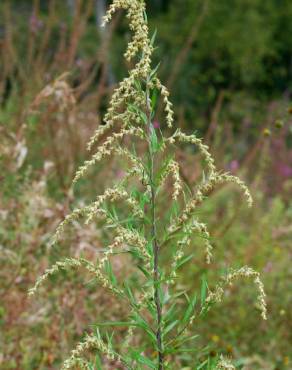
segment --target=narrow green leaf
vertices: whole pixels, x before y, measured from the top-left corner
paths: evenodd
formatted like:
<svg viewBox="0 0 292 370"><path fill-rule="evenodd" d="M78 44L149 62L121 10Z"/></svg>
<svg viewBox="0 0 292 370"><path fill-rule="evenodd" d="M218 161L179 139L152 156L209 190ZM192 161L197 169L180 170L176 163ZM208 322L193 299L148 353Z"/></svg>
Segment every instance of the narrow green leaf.
<svg viewBox="0 0 292 370"><path fill-rule="evenodd" d="M145 10L143 10L143 14L145 22L146 22L147 24L148 20L147 14Z"/></svg>
<svg viewBox="0 0 292 370"><path fill-rule="evenodd" d="M117 327L124 326L128 327L132 326L136 326L136 324L132 322L113 321L109 321L111 322L107 322L97 323L93 325L96 326L100 327L107 326L119 326Z"/></svg>
<svg viewBox="0 0 292 370"><path fill-rule="evenodd" d="M137 266L140 271L145 275L145 277L149 278L153 277L151 275L143 266L139 265Z"/></svg>
<svg viewBox="0 0 292 370"><path fill-rule="evenodd" d="M98 370L102 370L102 365L99 355L97 354L95 358L95 368ZM92 369L94 370L94 368Z"/></svg>
<svg viewBox="0 0 292 370"><path fill-rule="evenodd" d="M154 127L153 129L153 125L151 123L150 132L150 137L151 149L153 153L155 153L157 152L159 148L159 144L157 136Z"/></svg>
<svg viewBox="0 0 292 370"><path fill-rule="evenodd" d="M205 361L197 367L197 370L199 370L203 368L204 366L208 364L208 360Z"/></svg>
<svg viewBox="0 0 292 370"><path fill-rule="evenodd" d="M155 77L156 74L159 68L161 63L159 62L155 68L151 71L150 75L150 79L153 79L151 78Z"/></svg>
<svg viewBox="0 0 292 370"><path fill-rule="evenodd" d="M141 88L141 84L139 80L135 79L134 84L135 82L135 87L136 87L138 91L139 91L143 90Z"/></svg>
<svg viewBox="0 0 292 370"><path fill-rule="evenodd" d="M151 107L153 112L155 111L157 102L158 94L158 93L157 89L154 89L152 94L151 97Z"/></svg>
<svg viewBox="0 0 292 370"><path fill-rule="evenodd" d="M177 269L184 265L186 263L194 257L194 254L191 254L191 255L181 258L177 263L175 268Z"/></svg>
<svg viewBox="0 0 292 370"><path fill-rule="evenodd" d="M175 344L175 348L178 348L178 350L181 348L182 344L187 343L185 342L189 342L198 338L200 336L198 335L193 335L195 336L186 337L188 336L182 337L178 340L177 340Z"/></svg>
<svg viewBox="0 0 292 370"><path fill-rule="evenodd" d="M205 303L207 290L208 285L207 284L206 276L204 274L201 279L201 306L203 307Z"/></svg>
<svg viewBox="0 0 292 370"><path fill-rule="evenodd" d="M141 364L146 365L150 368L152 369L156 369L156 362L154 362L148 358L141 354L137 352L134 352L133 355L134 359Z"/></svg>
<svg viewBox="0 0 292 370"><path fill-rule="evenodd" d="M112 283L114 287L115 286L117 285L117 280L112 269L112 268L111 264L109 260L107 260L105 264L105 269L107 274L109 278L111 283Z"/></svg>
<svg viewBox="0 0 292 370"><path fill-rule="evenodd" d="M174 316L175 312L175 310L177 303L173 303L166 313L164 317L165 322L167 322L171 320Z"/></svg>
<svg viewBox="0 0 292 370"><path fill-rule="evenodd" d="M162 333L163 337L165 337L179 322L179 320L176 320L171 323L163 330L163 335Z"/></svg>
<svg viewBox="0 0 292 370"><path fill-rule="evenodd" d="M144 124L147 125L148 123L148 118L146 114L144 113L146 112L140 111L139 110L140 117L141 117Z"/></svg>
<svg viewBox="0 0 292 370"><path fill-rule="evenodd" d="M124 291L125 293L128 297L133 305L135 305L137 303L135 298L128 283L125 281L123 285L124 285L125 290Z"/></svg>
<svg viewBox="0 0 292 370"><path fill-rule="evenodd" d="M151 38L150 44L152 45L150 46L154 46L155 41L157 34L157 29L155 29L153 34Z"/></svg>
<svg viewBox="0 0 292 370"><path fill-rule="evenodd" d="M190 302L189 300L188 306L186 310L182 321L184 324L188 322L188 321L192 315L194 311L197 299L197 297L195 294Z"/></svg>
<svg viewBox="0 0 292 370"><path fill-rule="evenodd" d="M151 340L151 341L156 347L157 341L156 335L153 332L147 321L143 318L139 312L137 311L132 314L133 321L134 321L137 327L139 327L145 331L148 335Z"/></svg>

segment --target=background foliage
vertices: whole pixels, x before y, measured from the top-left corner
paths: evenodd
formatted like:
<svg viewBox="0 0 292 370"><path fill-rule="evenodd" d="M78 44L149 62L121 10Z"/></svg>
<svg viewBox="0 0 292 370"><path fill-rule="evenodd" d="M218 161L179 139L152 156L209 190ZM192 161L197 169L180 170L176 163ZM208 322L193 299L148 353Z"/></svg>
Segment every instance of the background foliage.
<svg viewBox="0 0 292 370"><path fill-rule="evenodd" d="M239 200L224 187L214 194L201 213L212 225L211 233L216 245L217 260L251 265L262 273L268 295L269 321L258 326L258 319L249 305L253 298L248 286L233 286L227 303L223 304L201 328L203 342L210 345L210 355L221 352L232 355L243 369L289 369L291 365L291 308L292 170L291 87L292 79L291 59L292 5L290 0L250 1L149 0L149 20L153 30L158 29L156 62L163 60L159 70L161 79L171 87L177 125L189 131L198 131L210 145L218 166L244 177L250 185L256 201L254 209L239 219ZM123 64L121 55L129 38L127 28L122 17L116 17L113 28L102 34L97 24L103 8L93 1L53 1L7 0L0 3L0 178L1 184L0 197L0 367L4 369L55 369L91 320L100 317L107 320L119 318L121 307L116 306L103 291L97 291L73 274L69 282L65 273L62 282L53 281L36 303L27 299L27 290L38 275L60 255L69 251L48 249L47 242L55 227L72 206L71 179L78 165L86 156L85 143L101 120L114 84L126 73L127 66ZM72 255L94 254L94 247L104 241L103 231L93 228L84 229L77 225L77 238L73 235L67 246ZM100 166L87 182L80 185L89 199L97 186L103 190L110 178L121 176L121 164L113 162L107 167ZM193 153L182 153L183 175L190 184L194 184L200 172ZM199 264L184 272L184 284L198 286L197 275L206 267ZM67 70L70 74L57 86L58 94L39 93ZM211 282L225 265L215 265L210 277ZM127 269L120 260L117 267L122 275ZM78 202L86 201L80 196Z"/></svg>

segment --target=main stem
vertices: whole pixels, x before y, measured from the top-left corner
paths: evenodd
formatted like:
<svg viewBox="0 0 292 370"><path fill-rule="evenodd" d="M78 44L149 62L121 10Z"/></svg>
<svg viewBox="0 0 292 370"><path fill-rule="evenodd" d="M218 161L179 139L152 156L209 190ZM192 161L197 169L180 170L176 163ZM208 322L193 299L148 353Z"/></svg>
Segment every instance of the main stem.
<svg viewBox="0 0 292 370"><path fill-rule="evenodd" d="M159 246L157 238L156 225L156 202L155 195L154 172L154 154L151 145L151 130L153 130L151 119L151 110L149 86L147 81L146 88L146 101L147 127L149 135L149 144L150 170L151 203L151 219L152 223L151 228L152 245L154 258L154 267L153 271L154 289L154 300L156 308L157 316L157 328L156 332L158 355L158 370L163 370L164 354L163 355L162 340L161 326L162 320L162 306L159 294L160 277L159 268Z"/></svg>

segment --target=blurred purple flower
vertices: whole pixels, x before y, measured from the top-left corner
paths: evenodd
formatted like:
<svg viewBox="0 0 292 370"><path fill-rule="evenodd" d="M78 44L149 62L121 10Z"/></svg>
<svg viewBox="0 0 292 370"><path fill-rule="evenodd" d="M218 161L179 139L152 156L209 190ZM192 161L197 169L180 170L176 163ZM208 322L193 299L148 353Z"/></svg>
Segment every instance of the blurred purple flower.
<svg viewBox="0 0 292 370"><path fill-rule="evenodd" d="M80 58L78 58L75 62L76 66L77 66L81 68L83 67L84 63L84 61Z"/></svg>
<svg viewBox="0 0 292 370"><path fill-rule="evenodd" d="M288 165L282 163L278 165L278 167L279 171L282 176L287 178L292 177L292 167Z"/></svg>
<svg viewBox="0 0 292 370"><path fill-rule="evenodd" d="M155 129L159 129L160 127L160 123L158 121L154 121L153 124L153 128Z"/></svg>
<svg viewBox="0 0 292 370"><path fill-rule="evenodd" d="M239 164L238 160L232 160L228 165L228 170L234 173L235 172L239 169Z"/></svg>
<svg viewBox="0 0 292 370"><path fill-rule="evenodd" d="M31 32L35 33L40 30L43 26L43 22L37 17L35 13L33 13L30 18L29 20L29 24Z"/></svg>
<svg viewBox="0 0 292 370"><path fill-rule="evenodd" d="M270 261L268 261L264 268L264 272L268 273L272 272L273 267L273 263Z"/></svg>
<svg viewBox="0 0 292 370"><path fill-rule="evenodd" d="M123 170L118 170L116 175L118 176L116 177L120 179L124 177L125 173Z"/></svg>

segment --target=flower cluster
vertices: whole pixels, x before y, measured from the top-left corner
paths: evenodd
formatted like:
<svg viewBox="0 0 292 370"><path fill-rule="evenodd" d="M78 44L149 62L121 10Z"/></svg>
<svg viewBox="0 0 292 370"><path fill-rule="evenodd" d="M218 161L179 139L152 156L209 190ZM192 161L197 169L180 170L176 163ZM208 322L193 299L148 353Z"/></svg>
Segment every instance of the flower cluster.
<svg viewBox="0 0 292 370"><path fill-rule="evenodd" d="M113 293L119 295L120 293L119 289L118 289L112 285L108 278L105 277L100 270L100 269L90 262L84 259L71 258L67 258L63 261L59 261L54 264L51 268L47 269L43 275L38 278L34 286L29 291L29 296L35 295L37 291L44 282L50 277L54 275L60 271L60 270L64 270L83 267L92 274L93 274L96 279L100 282L103 287L108 289Z"/></svg>
<svg viewBox="0 0 292 370"><path fill-rule="evenodd" d="M219 361L216 367L217 370L235 370L235 368L234 366L229 359L227 359L223 356L221 356Z"/></svg>
<svg viewBox="0 0 292 370"><path fill-rule="evenodd" d="M176 251L172 265L172 269L171 276L172 279L176 277L176 268L177 264L182 257L184 257L184 249L190 246L192 240L194 235L198 235L204 239L206 260L207 264L211 264L212 252L213 247L210 242L210 235L207 228L206 224L198 222L194 217L191 222L184 225L183 228L183 238L177 242L177 247Z"/></svg>
<svg viewBox="0 0 292 370"><path fill-rule="evenodd" d="M221 302L225 291L225 287L232 284L232 283L239 278L253 278L258 291L258 305L261 312L262 317L265 321L267 318L267 309L266 305L264 287L262 282L260 278L260 274L247 266L245 266L237 270L232 270L223 278L223 282L217 285L214 291L209 293L206 301L209 303L217 302Z"/></svg>
<svg viewBox="0 0 292 370"><path fill-rule="evenodd" d="M84 341L79 343L76 347L71 353L71 356L63 363L62 370L70 369L80 365L82 369L90 369L90 368L86 361L83 360L82 357L84 354L86 352L93 349L97 349L111 360L116 360L119 362L121 362L119 355L115 353L111 347L102 340L100 335L98 331L96 335L87 335Z"/></svg>
<svg viewBox="0 0 292 370"><path fill-rule="evenodd" d="M81 177L83 177L90 167L94 165L106 156L110 155L114 152L116 144L123 138L126 136L136 135L138 137L143 137L143 132L140 128L133 128L126 129L122 129L120 132L112 134L112 136L109 136L103 144L99 148L97 152L93 155L91 159L85 162L83 166L80 167L75 176L73 183L77 182Z"/></svg>
<svg viewBox="0 0 292 370"><path fill-rule="evenodd" d="M52 245L56 243L61 237L64 233L66 226L72 223L77 220L81 217L86 217L86 224L90 223L93 219L99 216L106 219L109 224L113 221L107 216L105 209L101 208L102 204L107 201L114 202L118 200L124 200L129 207L133 210L135 215L139 217L143 217L143 213L136 200L129 195L126 190L117 185L116 187L107 189L103 194L98 196L96 201L87 206L86 206L73 210L58 227L52 240Z"/></svg>
<svg viewBox="0 0 292 370"><path fill-rule="evenodd" d="M169 99L169 96L170 94L167 88L161 82L158 78L155 78L154 82L153 80L153 85L151 85L151 87L155 87L160 91L163 98L163 101L165 106L166 120L168 128L172 128L174 120L174 112L172 106L173 106Z"/></svg>
<svg viewBox="0 0 292 370"><path fill-rule="evenodd" d="M249 191L245 184L237 177L231 175L227 173L221 174L214 172L206 181L199 185L195 194L193 198L190 200L181 214L169 228L169 231L172 233L178 230L184 223L188 222L192 216L193 212L201 205L205 198L207 198L215 188L218 184L219 185L226 183L234 183L239 187L243 194L246 200L248 206L251 207L253 203L253 201Z"/></svg>
<svg viewBox="0 0 292 370"><path fill-rule="evenodd" d="M69 74L65 73L60 76L54 81L50 84L45 87L36 97L31 105L31 110L35 110L45 102L49 100L53 103L52 104L58 107L59 111L63 112L75 106L76 102L75 96L73 91L66 80Z"/></svg>
<svg viewBox="0 0 292 370"><path fill-rule="evenodd" d="M85 369L93 368L83 359L85 351L95 349L110 359L114 359L122 363L128 368L141 368L147 366L154 369L164 369L168 362L167 353L177 353L179 348L188 340L185 336L190 326L196 318L195 301L189 300L185 292L178 294L173 290L179 267L191 259L192 255L186 256L195 236L203 239L207 264L211 263L212 253L211 237L206 224L199 221L197 209L217 186L227 183L236 184L243 194L248 206L252 206L252 198L246 185L238 178L230 174L217 171L214 160L207 145L194 134L188 135L177 129L173 132L174 114L169 92L157 77L157 68L151 69L151 58L153 51L153 39L150 41L144 0L114 0L104 18L104 23L109 22L115 12L120 9L125 10L133 36L125 53L125 58L134 64L127 77L122 80L115 90L111 98L108 110L104 117L104 125L99 126L88 143L88 150L92 150L98 141L99 146L89 159L78 170L74 179L74 183L84 176L91 167L110 156L122 157L127 168L116 185L107 189L88 205L73 210L58 227L53 239L54 243L60 240L67 226L84 217L86 224L99 219L112 231L111 239L102 250L97 261L92 262L82 258L68 258L53 265L37 281L29 293L33 295L48 278L61 270L83 268L96 278L97 282L129 306L128 322L121 322L127 329L126 341L119 348L126 350L138 329L148 338L148 342L153 344L157 358L153 360L144 356L144 348L116 354L110 342L106 343L99 331L94 335L87 336L84 342L79 343L64 364L63 370L78 366ZM199 152L203 160L205 176L197 185L194 191L188 189L181 180L180 164L170 152L176 144L193 145ZM258 290L258 305L265 320L266 308L264 288L258 273L248 267L229 272L220 284L211 291L202 305L202 312L208 311L212 304L222 300L227 287L240 277L252 278ZM112 254L129 253L133 258L133 262L140 271L133 279L126 279L121 283L116 277L111 265ZM166 136L154 127L156 95L159 91L164 104L165 121L171 133ZM158 206L158 197L166 187L166 181L169 176L174 180L169 210L161 210L165 217L160 217ZM179 303L177 298L182 295L187 297L188 304L184 320L176 316L180 310L172 309ZM235 369L228 361L221 357L217 369ZM162 250L167 244L171 246L165 254L164 259L168 261L162 266L160 257ZM137 149L146 148L146 155L137 156ZM130 287L128 283L133 281L137 284Z"/></svg>
<svg viewBox="0 0 292 370"><path fill-rule="evenodd" d="M182 183L179 171L180 170L178 162L174 160L170 160L168 163L166 168L160 181L160 182L159 186L163 186L164 182L165 182L167 177L171 174L173 178L174 182L174 190L172 194L172 198L173 200L177 200L182 191Z"/></svg>

